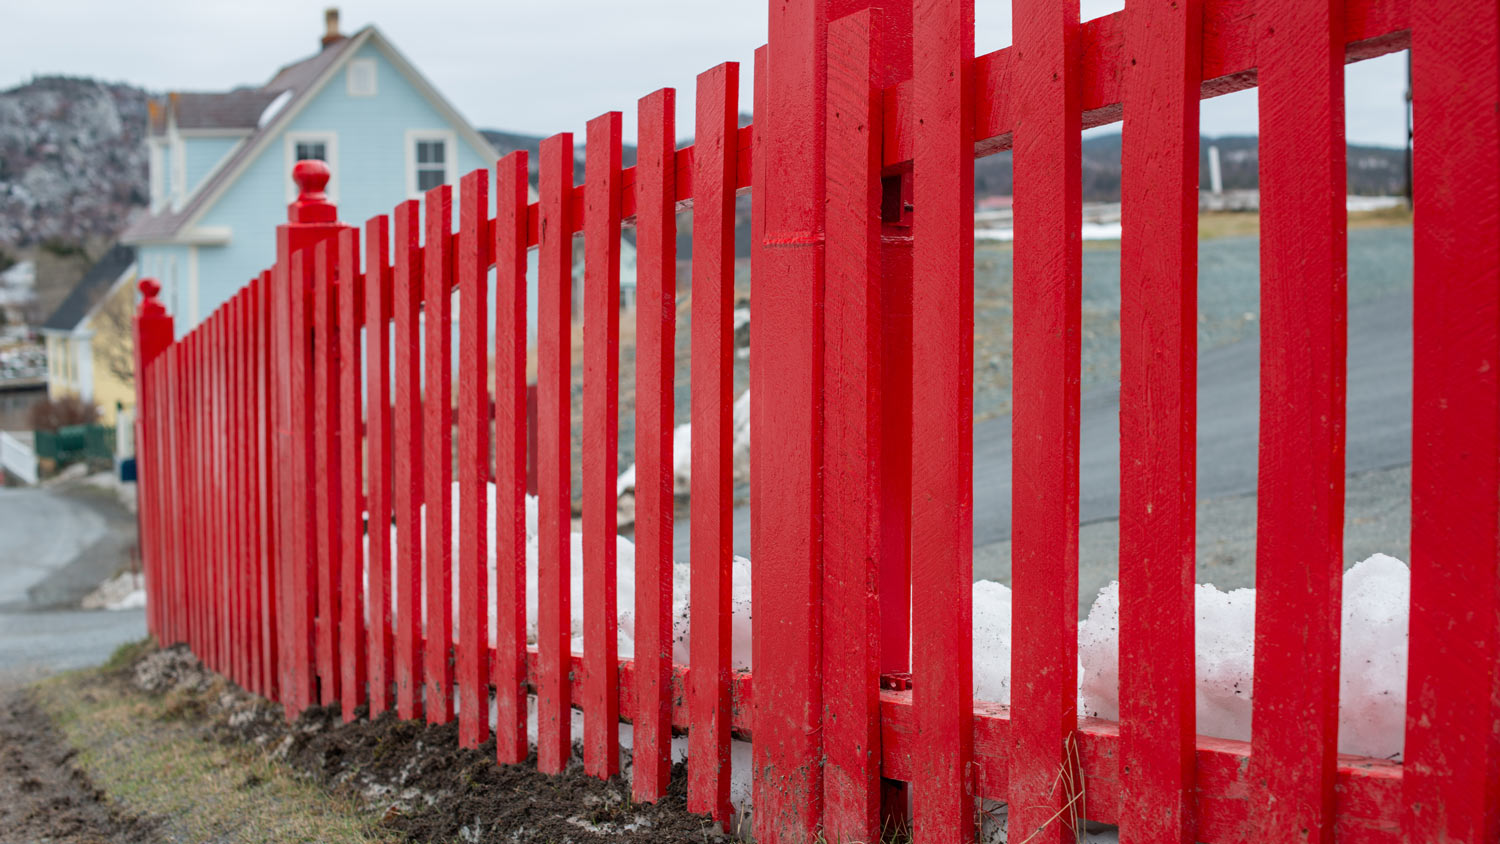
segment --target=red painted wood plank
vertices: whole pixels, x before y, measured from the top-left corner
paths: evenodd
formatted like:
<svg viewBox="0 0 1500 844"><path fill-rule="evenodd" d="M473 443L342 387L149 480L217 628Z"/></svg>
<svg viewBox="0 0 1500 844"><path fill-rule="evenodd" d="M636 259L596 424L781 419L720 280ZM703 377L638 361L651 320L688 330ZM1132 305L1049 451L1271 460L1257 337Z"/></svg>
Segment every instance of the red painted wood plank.
<svg viewBox="0 0 1500 844"><path fill-rule="evenodd" d="M1253 786L1249 743L1199 736L1193 791L1198 828L1196 840L1221 844L1249 844L1261 840L1261 828L1254 822L1248 797ZM1392 844L1401 840L1399 823L1402 765L1384 760L1341 756L1338 770L1339 816L1337 834L1339 842L1376 842ZM1122 784L1120 776L1121 743L1116 723L1084 718L1079 727L1079 756L1087 790L1087 813L1093 821L1118 824L1122 819ZM1012 727L1006 708L976 702L974 712L976 795L1003 800L1006 794ZM911 692L882 691L882 770L886 777L911 778L920 743Z"/></svg>
<svg viewBox="0 0 1500 844"><path fill-rule="evenodd" d="M256 295L256 278L252 280L241 293L236 342L236 352L239 363L236 384L237 416L239 420L240 466L239 484L240 518L243 522L242 547L242 591L244 603L242 687L259 694L259 614L257 581L259 554L258 513L259 479L254 471L254 402L252 394L252 374L255 358L259 352L253 343L253 307Z"/></svg>
<svg viewBox="0 0 1500 844"><path fill-rule="evenodd" d="M332 241L324 240L314 250L314 310L312 340L312 364L314 383L313 411L315 466L313 479L314 513L313 521L317 539L315 563L318 594L316 640L319 703L325 706L339 702L339 628L342 552L339 522L342 515L339 464L341 433L337 374L341 365L336 335L338 298L336 290L337 255Z"/></svg>
<svg viewBox="0 0 1500 844"><path fill-rule="evenodd" d="M605 779L619 773L616 564L619 388L619 324L621 112L609 112L589 121L586 130L584 341L582 456L583 481L584 669L584 760L586 773Z"/></svg>
<svg viewBox="0 0 1500 844"><path fill-rule="evenodd" d="M636 259L636 343L635 638L636 695L639 705L633 727L632 796L638 801L656 801L664 795L670 780L673 523L673 434L676 314L676 221L674 197L675 89L663 88L641 99L638 108Z"/></svg>
<svg viewBox="0 0 1500 844"><path fill-rule="evenodd" d="M245 621L246 615L244 542L246 521L244 511L245 496L242 487L244 476L241 454L244 443L242 427L243 415L238 393L242 384L238 343L241 336L243 289L228 300L225 310L224 353L225 363L223 392L225 407L225 426L222 430L227 450L227 469L224 486L226 525L230 550L226 558L230 568L230 627L229 632L230 676L236 684L245 687Z"/></svg>
<svg viewBox="0 0 1500 844"><path fill-rule="evenodd" d="M1012 656L1013 757L1009 769L1010 834L1056 841L1073 840L1079 793L1074 753L1069 752L1076 732L1080 333L1080 205L1079 32L1077 4L1061 0L1019 0L1014 7L1015 164L1014 339L1012 629L1029 632L1015 640ZM919 170L917 206L922 206Z"/></svg>
<svg viewBox="0 0 1500 844"><path fill-rule="evenodd" d="M423 413L425 533L426 645L424 656L424 709L428 723L439 724L453 720L453 668L449 658L452 639L452 487L451 276L452 187L441 184L425 194L425 229L422 298L424 372L422 397Z"/></svg>
<svg viewBox="0 0 1500 844"><path fill-rule="evenodd" d="M272 356L267 374L267 388L273 403L267 426L273 445L267 467L274 472L274 481L270 487L274 499L277 596L273 609L277 619L277 659L274 667L277 678L278 701L287 705L293 693L292 663L291 590L291 558L295 552L292 540L290 495L294 468L291 437L292 413L289 407L291 392L291 332L290 309L292 276L286 236L279 229L277 258L272 282L268 287L271 326Z"/></svg>
<svg viewBox="0 0 1500 844"><path fill-rule="evenodd" d="M279 646L281 642L279 560L284 551L276 539L280 534L280 512L277 508L278 496L278 473L276 457L275 406L277 391L271 380L276 351L273 347L272 313L274 276L268 269L260 276L256 306L256 348L270 350L270 355L257 353L255 379L257 438L257 469L262 485L262 494L259 500L262 529L260 533L261 597L262 694L274 700L279 700Z"/></svg>
<svg viewBox="0 0 1500 844"><path fill-rule="evenodd" d="M290 292L291 382L291 469L288 474L290 552L287 587L291 608L291 654L294 684L289 699L292 718L314 703L317 690L314 637L319 583L314 557L316 547L314 485L316 476L314 411L316 395L312 340L315 302L314 255L311 250L298 250L291 258L293 288Z"/></svg>
<svg viewBox="0 0 1500 844"><path fill-rule="evenodd" d="M359 272L359 229L351 227L340 230L337 236L337 385L340 432L338 520L330 522L341 532L340 598L339 611L340 696L344 721L354 720L356 708L366 700L366 651L364 520L365 501L363 463L367 452L361 432L365 426L361 399L362 349L360 326L364 299Z"/></svg>
<svg viewBox="0 0 1500 844"><path fill-rule="evenodd" d="M825 711L834 715L824 723L823 828L829 839L874 841L880 838L879 724L881 504L881 225L880 130L882 115L878 83L883 64L880 11L865 10L831 22L828 37L826 284L823 352L825 417L823 620L823 699Z"/></svg>
<svg viewBox="0 0 1500 844"><path fill-rule="evenodd" d="M421 526L423 436L420 315L424 258L419 246L419 204L413 200L396 205L394 216L394 269L395 443L393 463L397 547L395 561L394 590L396 708L400 719L416 719L421 706L421 653L417 645L422 636L422 549Z"/></svg>
<svg viewBox="0 0 1500 844"><path fill-rule="evenodd" d="M1414 338L1410 663L1405 753L1404 830L1408 841L1500 841L1500 637L1500 443L1500 381L1496 370L1500 355L1500 9L1494 2L1413 2L1412 29L1412 75L1415 145Z"/></svg>
<svg viewBox="0 0 1500 844"><path fill-rule="evenodd" d="M1196 439L1198 151L1202 0L1150 0L1133 5L1125 20L1130 61L1125 87L1123 226L1121 259L1120 530L1120 703L1124 799L1134 809L1121 817L1124 834L1134 840L1191 843L1196 728L1194 642Z"/></svg>
<svg viewBox="0 0 1500 844"><path fill-rule="evenodd" d="M571 386L571 234L573 146L571 133L563 133L542 141L539 182L541 198L538 297L538 529L539 563L538 641L542 675L537 689L539 730L537 767L545 773L560 773L566 765L571 751L571 719L570 692L565 675L570 647L570 570L571 494L570 490Z"/></svg>
<svg viewBox="0 0 1500 844"><path fill-rule="evenodd" d="M496 654L491 663L496 694L496 759L503 764L522 763L528 755L526 673L526 519L525 512L527 445L527 283L526 214L528 187L528 154L523 150L506 155L496 165L496 218L493 254L496 270L494 363L495 367L496 603Z"/></svg>
<svg viewBox="0 0 1500 844"><path fill-rule="evenodd" d="M1261 390L1257 515L1255 682L1251 765L1258 785L1252 798L1264 841L1332 841L1334 823L1338 717L1344 485L1344 417L1346 349L1346 148L1343 127L1342 0L1259 0L1256 13L1259 28L1261 239Z"/></svg>
<svg viewBox="0 0 1500 844"><path fill-rule="evenodd" d="M1251 0L1204 0L1201 97L1217 96L1255 87L1258 61L1257 5ZM1086 129L1119 121L1127 49L1124 11L1089 20L1081 26L1079 75L1081 124ZM1017 114L1012 72L1013 46L980 56L975 62L975 154L984 156L1009 148ZM1345 22L1344 61L1352 62L1406 49L1410 0L1346 0L1344 15ZM888 171L903 169L913 154L911 111L913 104L910 81L886 89L887 112L896 114L897 120L886 122L883 158Z"/></svg>
<svg viewBox="0 0 1500 844"><path fill-rule="evenodd" d="M457 269L460 298L459 420L460 434L459 452L460 536L457 561L459 582L459 627L458 660L460 747L476 747L489 737L489 679L486 662L489 648L488 615L488 500L487 487L490 473L488 299L486 267L490 259L486 224L489 205L489 171L480 168L464 176L460 185L460 228L457 250Z"/></svg>
<svg viewBox="0 0 1500 844"><path fill-rule="evenodd" d="M915 28L914 83L917 153L914 163L914 205L922 211L913 218L913 277L923 280L913 296L912 541L913 616L912 671L922 750L914 780L914 833L926 841L969 841L973 832L972 782L965 774L971 757L972 667L971 623L972 533L973 160L970 115L974 20L973 0L923 0L912 7ZM1017 243L1017 298L1020 294L1021 261ZM1018 336L1022 318L1018 305L1016 318Z"/></svg>
<svg viewBox="0 0 1500 844"><path fill-rule="evenodd" d="M249 616L246 635L249 643L248 689L264 697L268 694L264 681L265 644L263 633L265 618L263 575L269 543L265 541L263 499L266 481L260 469L261 440L260 416L263 400L259 394L258 371L266 353L266 347L258 342L261 292L261 276L256 276L246 290L243 329L240 346L243 359L242 411L244 415L245 457L245 488L247 515L247 587Z"/></svg>
<svg viewBox="0 0 1500 844"><path fill-rule="evenodd" d="M697 76L694 176L696 190L693 232L691 354L691 555L690 597L691 663L688 693L693 726L688 739L688 810L709 814L725 825L733 813L729 803L729 677L732 656L733 424L734 191L734 135L737 117L739 64L726 62Z"/></svg>
<svg viewBox="0 0 1500 844"><path fill-rule="evenodd" d="M206 576L204 661L211 670L222 673L222 629L224 602L223 588L224 536L222 517L222 499L218 489L222 474L222 444L216 434L221 430L222 416L219 405L219 392L222 381L220 371L220 323L211 316L204 324L203 392L204 414L203 441L205 450L203 464L204 498L201 505L207 521L204 527L204 564Z"/></svg>
<svg viewBox="0 0 1500 844"><path fill-rule="evenodd" d="M207 576L204 526L207 521L204 509L205 489L206 485L204 435L205 400L206 384L203 344L204 331L197 330L191 335L189 358L190 397L191 485L188 511L191 517L190 562L192 573L192 588L189 598L193 622L190 641L193 652L201 657L206 656L209 602L207 598Z"/></svg>
<svg viewBox="0 0 1500 844"><path fill-rule="evenodd" d="M776 449L751 449L751 528L755 573L752 580L753 658L758 686L764 690L754 707L753 793L755 838L767 844L800 844L814 834L821 821L821 560L821 411L824 173L826 3L803 1L770 5L769 46L757 56L755 95L758 127L753 165L757 185L777 187L752 204L752 274L759 289L751 325L751 428L756 438L777 445Z"/></svg>
<svg viewBox="0 0 1500 844"><path fill-rule="evenodd" d="M389 217L381 214L368 220L365 227L365 281L363 314L365 318L365 395L367 489L366 530L368 551L367 668L369 683L369 714L372 720L393 706L394 621L391 611L392 555L390 527L392 518L392 476L391 345L390 322L394 314L392 291L393 276L389 263L390 239Z"/></svg>

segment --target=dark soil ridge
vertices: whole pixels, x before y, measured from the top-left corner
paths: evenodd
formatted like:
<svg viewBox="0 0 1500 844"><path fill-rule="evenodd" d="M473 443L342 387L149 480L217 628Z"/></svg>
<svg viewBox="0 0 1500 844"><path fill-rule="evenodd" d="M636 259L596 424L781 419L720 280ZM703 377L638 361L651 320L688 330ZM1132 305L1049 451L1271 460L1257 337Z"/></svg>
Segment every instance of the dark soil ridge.
<svg viewBox="0 0 1500 844"><path fill-rule="evenodd" d="M523 844L592 844L596 842L702 842L729 839L710 819L686 811L686 767L675 765L667 795L655 804L633 802L628 784L618 776L605 782L585 774L577 751L562 775L545 775L536 770L534 752L523 765L498 765L493 738L474 750L458 747L457 722L441 725L399 720L391 711L369 721L362 706L355 721L344 723L338 706L313 707L288 724L280 706L247 693L208 671L183 646L144 654L132 665L133 684L146 693L165 696L168 716L201 723L208 738L271 755L331 789L352 794L381 815L380 826L415 842L519 842Z"/></svg>
<svg viewBox="0 0 1500 844"><path fill-rule="evenodd" d="M0 696L0 842L57 842L61 844L123 844L156 840L157 822L129 814L111 801L73 761L75 754L27 690L17 690Z"/></svg>

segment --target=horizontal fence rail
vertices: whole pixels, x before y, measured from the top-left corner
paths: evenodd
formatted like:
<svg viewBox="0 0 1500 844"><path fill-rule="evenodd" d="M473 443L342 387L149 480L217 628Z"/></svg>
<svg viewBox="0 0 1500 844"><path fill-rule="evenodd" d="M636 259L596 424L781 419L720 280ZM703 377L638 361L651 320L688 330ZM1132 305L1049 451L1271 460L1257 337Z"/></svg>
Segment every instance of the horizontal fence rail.
<svg viewBox="0 0 1500 844"><path fill-rule="evenodd" d="M698 76L692 146L676 149L675 92L665 88L639 100L637 164L622 167L622 113L610 111L586 124L583 184L574 184L574 136L543 141L533 202L524 150L354 227L338 222L322 162L303 161L272 265L180 338L148 278L136 322L141 526L150 631L296 716L315 705L457 725L464 747L495 737L497 761L562 772L578 738L589 775L621 773L621 722L630 722L634 798L658 801L669 786L674 735L686 732L687 807L731 829L748 806L760 842L870 841L907 822L920 842L972 841L993 801L1005 802L1010 841L1075 840L1088 822L1118 825L1124 841L1500 841L1500 828L1500 196L1500 10L1492 0L1129 0L1125 11L1080 23L1077 0L1015 0L1014 46L975 56L973 0L916 0L882 8L799 0L770 7L770 43L754 56L755 125L738 126L740 66L727 62ZM1337 754L1347 293L1343 64L1412 49L1416 247L1410 646L1404 763ZM1254 721L1248 743L1198 735L1194 707L1198 101L1260 86L1261 348ZM1120 721L1090 718L1077 711L1081 237L1080 131L1124 120L1121 274ZM973 161L1011 148L1015 171L1012 698L1009 705L973 700ZM750 566L734 560L735 196L749 192L754 277ZM619 407L623 389L635 394L635 545L617 539ZM633 225L637 252L633 384L620 374L620 236ZM674 425L691 422L690 547L674 548ZM690 413L674 420L678 316L690 318ZM692 208L692 304L679 311L677 214ZM573 402L581 401L581 524L574 526ZM748 654L734 650L747 585L754 622ZM536 443L537 498L527 498L527 437ZM537 377L534 428L528 424L528 370ZM575 235L582 236L582 286L574 289Z"/></svg>

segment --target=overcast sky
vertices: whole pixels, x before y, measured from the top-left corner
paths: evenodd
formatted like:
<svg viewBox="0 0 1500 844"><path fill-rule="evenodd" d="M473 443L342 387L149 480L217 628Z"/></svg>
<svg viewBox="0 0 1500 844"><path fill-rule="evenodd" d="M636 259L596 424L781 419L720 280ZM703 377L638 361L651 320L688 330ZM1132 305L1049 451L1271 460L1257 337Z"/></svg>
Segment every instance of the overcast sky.
<svg viewBox="0 0 1500 844"><path fill-rule="evenodd" d="M541 2L450 0L359 0L341 3L344 33L373 22L476 126L541 134L570 130L581 134L585 120L611 109L624 111L627 139L633 139L637 98L664 85L679 89L679 133L690 135L695 74L726 60L742 61L742 108L749 112L752 51L766 40L767 6L757 0L547 0ZM278 67L316 51L326 2L283 0L226 3L215 0L0 0L0 88L11 88L37 74L64 73L128 82L154 90L218 90L265 83ZM1347 133L1351 142L1400 146L1404 141L1405 57L1400 54L1350 66L1346 75ZM1244 134L1256 131L1256 99L1253 90L1203 103L1204 134ZM1009 0L978 0L976 45L981 54L1009 45L1012 36ZM1124 0L1081 0L1084 19L1119 10Z"/></svg>

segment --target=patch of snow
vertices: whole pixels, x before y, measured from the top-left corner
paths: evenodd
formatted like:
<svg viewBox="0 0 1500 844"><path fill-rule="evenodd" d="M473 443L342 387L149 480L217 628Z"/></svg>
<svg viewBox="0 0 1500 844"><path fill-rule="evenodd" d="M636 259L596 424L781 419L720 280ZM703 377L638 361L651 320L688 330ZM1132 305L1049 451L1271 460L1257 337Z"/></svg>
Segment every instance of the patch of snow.
<svg viewBox="0 0 1500 844"><path fill-rule="evenodd" d="M146 606L146 592L143 574L125 571L101 583L95 590L81 600L81 606L85 609L100 609L113 611L142 608Z"/></svg>
<svg viewBox="0 0 1500 844"><path fill-rule="evenodd" d="M289 89L283 91L266 106L258 117L257 128L263 128L271 122L289 102L295 93Z"/></svg>
<svg viewBox="0 0 1500 844"><path fill-rule="evenodd" d="M1399 760L1403 751L1407 668L1410 571L1402 561L1377 553L1344 572L1342 596L1339 752ZM1255 589L1221 591L1209 583L1195 587L1196 617L1197 733L1245 741L1250 739L1253 686ZM1079 651L1083 666L1080 712L1111 720L1118 719L1118 663L1119 585L1115 581L1102 589L1079 633ZM976 690L979 684L977 619L980 613L976 602Z"/></svg>

